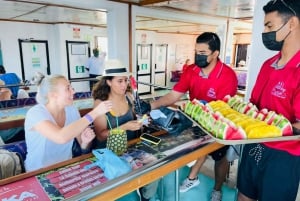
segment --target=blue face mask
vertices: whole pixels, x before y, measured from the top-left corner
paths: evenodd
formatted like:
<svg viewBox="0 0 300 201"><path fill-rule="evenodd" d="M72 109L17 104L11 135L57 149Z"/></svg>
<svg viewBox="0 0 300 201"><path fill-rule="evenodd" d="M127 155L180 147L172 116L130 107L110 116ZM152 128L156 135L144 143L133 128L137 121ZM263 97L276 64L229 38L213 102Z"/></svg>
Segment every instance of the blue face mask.
<svg viewBox="0 0 300 201"><path fill-rule="evenodd" d="M202 68L206 68L209 64L207 61L207 59L208 55L205 55L195 54L195 63L198 67Z"/></svg>

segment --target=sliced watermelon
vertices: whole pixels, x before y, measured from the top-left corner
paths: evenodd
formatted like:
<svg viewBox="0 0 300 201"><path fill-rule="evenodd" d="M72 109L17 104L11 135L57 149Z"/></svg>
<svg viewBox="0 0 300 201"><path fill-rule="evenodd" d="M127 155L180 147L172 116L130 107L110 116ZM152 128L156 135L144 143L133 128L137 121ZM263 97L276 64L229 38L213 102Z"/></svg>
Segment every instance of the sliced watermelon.
<svg viewBox="0 0 300 201"><path fill-rule="evenodd" d="M275 125L275 126L284 118L286 118L284 116L280 114L276 114L273 120L271 125Z"/></svg>
<svg viewBox="0 0 300 201"><path fill-rule="evenodd" d="M203 126L208 130L211 119L210 120L211 116L210 112L205 112L203 118Z"/></svg>
<svg viewBox="0 0 300 201"><path fill-rule="evenodd" d="M222 120L224 118L222 114L218 111L214 112L212 115L215 119L216 120Z"/></svg>
<svg viewBox="0 0 300 201"><path fill-rule="evenodd" d="M198 120L199 124L205 128L206 123L206 119L208 116L209 115L207 111L202 110L202 113L201 111L200 116Z"/></svg>
<svg viewBox="0 0 300 201"><path fill-rule="evenodd" d="M247 111L246 114L248 116L252 118L256 118L258 114L258 111L253 109L251 109Z"/></svg>
<svg viewBox="0 0 300 201"><path fill-rule="evenodd" d="M192 102L195 106L196 105L200 104L200 101L196 99L193 99Z"/></svg>
<svg viewBox="0 0 300 201"><path fill-rule="evenodd" d="M236 111L237 111L243 114L244 114L244 110L246 109L247 105L247 103L246 102L242 102L237 106Z"/></svg>
<svg viewBox="0 0 300 201"><path fill-rule="evenodd" d="M213 111L211 107L207 104L205 105L201 105L203 110L206 112L212 112Z"/></svg>
<svg viewBox="0 0 300 201"><path fill-rule="evenodd" d="M211 133L216 137L217 137L219 127L222 122L223 121L215 121L213 127L212 125L212 129Z"/></svg>
<svg viewBox="0 0 300 201"><path fill-rule="evenodd" d="M265 119L263 120L269 125L271 125L276 115L277 114L273 111L269 111Z"/></svg>
<svg viewBox="0 0 300 201"><path fill-rule="evenodd" d="M196 114L194 116L194 120L197 122L199 122L200 117L201 119L201 114L204 112L201 106L199 106L199 109L198 109Z"/></svg>
<svg viewBox="0 0 300 201"><path fill-rule="evenodd" d="M230 95L226 95L222 100L226 103L228 103L228 102L232 97Z"/></svg>
<svg viewBox="0 0 300 201"><path fill-rule="evenodd" d="M256 117L256 119L263 121L264 121L264 120L268 114L268 110L265 108L261 110L260 110Z"/></svg>
<svg viewBox="0 0 300 201"><path fill-rule="evenodd" d="M229 106L233 108L233 107L236 103L241 102L241 98L236 96L235 96L231 98L230 98L227 103Z"/></svg>
<svg viewBox="0 0 300 201"><path fill-rule="evenodd" d="M224 139L228 132L231 132L230 129L231 131L231 127L225 122L223 122L219 121L217 130L216 135L217 138Z"/></svg>
<svg viewBox="0 0 300 201"><path fill-rule="evenodd" d="M225 137L226 140L239 140L246 139L247 137L247 136L244 130L240 127L236 128L238 129L232 129L231 132L228 132Z"/></svg>
<svg viewBox="0 0 300 201"><path fill-rule="evenodd" d="M243 104L243 101L239 99L237 99L239 100L235 102L232 106L233 109L237 111L239 110L237 108L242 104Z"/></svg>
<svg viewBox="0 0 300 201"><path fill-rule="evenodd" d="M246 114L249 110L253 108L253 104L250 102L246 104L247 105L240 109L242 110L240 112L244 114Z"/></svg>
<svg viewBox="0 0 300 201"><path fill-rule="evenodd" d="M200 109L201 111L201 106L197 104L195 105L194 106L191 113L191 116L194 120L195 118L197 114L197 112L198 114Z"/></svg>
<svg viewBox="0 0 300 201"><path fill-rule="evenodd" d="M189 115L191 115L192 109L193 111L194 104L190 101L188 101L185 108L185 113Z"/></svg>
<svg viewBox="0 0 300 201"><path fill-rule="evenodd" d="M293 135L293 129L291 124L288 119L284 118L283 118L276 124L276 128L277 127L282 131L282 135L284 136L288 136Z"/></svg>
<svg viewBox="0 0 300 201"><path fill-rule="evenodd" d="M217 120L214 118L212 114L210 114L207 118L206 125L205 126L208 132L212 132L213 129Z"/></svg>

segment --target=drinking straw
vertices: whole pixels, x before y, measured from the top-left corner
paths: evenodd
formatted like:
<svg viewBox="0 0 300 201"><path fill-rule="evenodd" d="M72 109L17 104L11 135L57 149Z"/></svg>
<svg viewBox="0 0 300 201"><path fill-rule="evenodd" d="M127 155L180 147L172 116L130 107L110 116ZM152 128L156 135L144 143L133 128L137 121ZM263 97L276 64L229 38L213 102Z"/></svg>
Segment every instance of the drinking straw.
<svg viewBox="0 0 300 201"><path fill-rule="evenodd" d="M141 110L140 99L138 94L137 85L136 81L132 75L130 78L130 80L131 86L133 90L133 95L135 99L135 103L137 104L137 110L139 110L135 112L138 114L141 114Z"/></svg>
<svg viewBox="0 0 300 201"><path fill-rule="evenodd" d="M109 125L110 130L112 130L112 128L109 118L108 119L107 115L105 115L108 123Z"/></svg>
<svg viewBox="0 0 300 201"><path fill-rule="evenodd" d="M116 116L116 121L117 129L119 129L118 116Z"/></svg>
<svg viewBox="0 0 300 201"><path fill-rule="evenodd" d="M108 117L106 116L108 115L105 115L108 123L109 125L110 130L112 130L111 122L110 121ZM116 126L117 130L119 128L118 117L117 115L116 117L116 122L117 128Z"/></svg>

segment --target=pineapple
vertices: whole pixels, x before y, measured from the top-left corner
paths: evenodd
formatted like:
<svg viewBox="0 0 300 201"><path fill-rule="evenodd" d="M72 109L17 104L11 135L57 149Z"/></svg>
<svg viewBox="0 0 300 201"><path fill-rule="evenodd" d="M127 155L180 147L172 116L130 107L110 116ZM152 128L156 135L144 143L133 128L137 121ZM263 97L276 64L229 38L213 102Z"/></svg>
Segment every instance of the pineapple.
<svg viewBox="0 0 300 201"><path fill-rule="evenodd" d="M122 155L127 149L127 135L125 130L123 130L116 128L118 129L114 129L110 130L107 141L107 148L114 152L114 153L118 155Z"/></svg>

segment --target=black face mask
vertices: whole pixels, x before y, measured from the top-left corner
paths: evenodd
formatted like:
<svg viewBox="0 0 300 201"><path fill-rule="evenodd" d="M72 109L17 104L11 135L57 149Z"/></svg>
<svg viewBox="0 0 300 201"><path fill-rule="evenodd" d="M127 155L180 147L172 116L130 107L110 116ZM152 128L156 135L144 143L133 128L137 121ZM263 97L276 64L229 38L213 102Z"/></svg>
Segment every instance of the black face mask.
<svg viewBox="0 0 300 201"><path fill-rule="evenodd" d="M275 51L279 51L281 50L285 39L286 39L290 32L287 35L282 41L276 41L276 33L282 29L287 23L287 21L285 24L280 27L277 31L273 31L264 33L262 33L262 40L264 45L267 49Z"/></svg>
<svg viewBox="0 0 300 201"><path fill-rule="evenodd" d="M206 68L209 64L207 61L207 57L209 56L205 55L195 54L195 63L198 67L202 68Z"/></svg>

